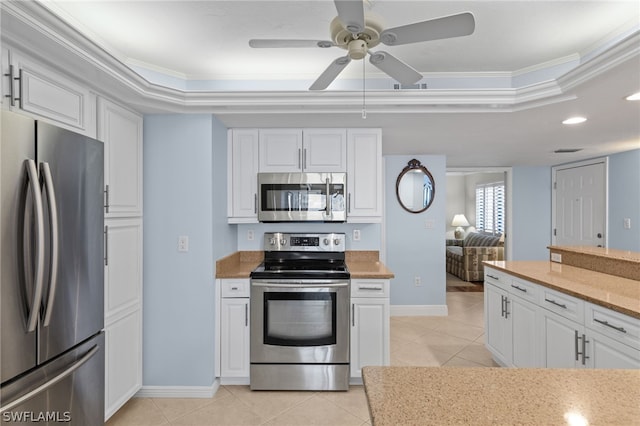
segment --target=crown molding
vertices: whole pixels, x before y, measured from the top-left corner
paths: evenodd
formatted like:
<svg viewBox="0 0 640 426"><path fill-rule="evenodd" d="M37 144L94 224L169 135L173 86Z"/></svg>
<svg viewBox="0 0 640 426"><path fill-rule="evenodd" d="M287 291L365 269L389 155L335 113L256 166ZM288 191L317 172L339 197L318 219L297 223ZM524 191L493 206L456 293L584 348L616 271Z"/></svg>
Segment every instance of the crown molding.
<svg viewBox="0 0 640 426"><path fill-rule="evenodd" d="M203 112L223 115L248 113L259 114L285 113L290 114L317 113L362 113L362 91L187 91L154 84L139 75L117 58L67 24L40 3L31 1L2 1L0 5L2 16L2 41L12 45L46 64L67 74L97 93L113 97L141 112ZM374 90L366 93L366 107L368 112L398 113L443 112L494 112L517 111L575 99L570 90L630 59L640 55L640 31L636 30L615 45L557 78L520 88L476 89L431 89L420 91ZM554 61L553 65L565 63L576 58L572 56ZM489 77L504 76L504 73L485 73ZM463 78L461 74L450 74L449 78Z"/></svg>

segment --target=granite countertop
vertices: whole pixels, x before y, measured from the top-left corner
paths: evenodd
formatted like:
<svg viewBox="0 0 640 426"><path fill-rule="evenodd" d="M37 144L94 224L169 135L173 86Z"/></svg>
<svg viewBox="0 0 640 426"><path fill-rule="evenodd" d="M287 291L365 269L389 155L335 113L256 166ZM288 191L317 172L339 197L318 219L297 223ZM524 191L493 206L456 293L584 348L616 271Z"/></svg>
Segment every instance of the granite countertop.
<svg viewBox="0 0 640 426"><path fill-rule="evenodd" d="M640 417L640 370L552 369L412 367L363 367L363 380L368 403L372 426L401 425L460 425L464 424L485 425L518 424L522 425L561 424L585 425L590 424L625 425L638 424Z"/></svg>
<svg viewBox="0 0 640 426"><path fill-rule="evenodd" d="M640 253L631 251L608 248L588 246L549 246L548 248L551 250L570 252L580 254L595 256L613 260L623 260L638 263L640 263Z"/></svg>
<svg viewBox="0 0 640 426"><path fill-rule="evenodd" d="M393 273L379 260L379 255L377 251L347 251L345 254L347 266L351 274L351 278L357 279L360 278L389 279L394 277ZM216 261L216 278L249 278L250 274L263 260L264 256L262 251L239 251Z"/></svg>
<svg viewBox="0 0 640 426"><path fill-rule="evenodd" d="M526 280L536 283L611 309L636 318L640 318L640 281L615 276L573 266L547 261L484 261L485 265L490 266Z"/></svg>

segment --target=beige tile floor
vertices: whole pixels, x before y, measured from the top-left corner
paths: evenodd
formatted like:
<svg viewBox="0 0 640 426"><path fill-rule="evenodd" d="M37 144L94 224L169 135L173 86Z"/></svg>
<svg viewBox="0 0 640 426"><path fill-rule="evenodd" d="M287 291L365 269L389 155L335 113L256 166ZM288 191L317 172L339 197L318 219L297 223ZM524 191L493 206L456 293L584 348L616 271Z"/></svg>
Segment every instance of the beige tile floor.
<svg viewBox="0 0 640 426"><path fill-rule="evenodd" d="M348 392L288 392L250 391L247 386L221 386L212 399L133 398L108 421L107 426L216 425L370 425L366 398L362 386L352 386ZM472 366L479 367L496 366L483 344L483 292L447 292L448 317L391 317L391 364L401 366L408 365L453 367L462 366Z"/></svg>

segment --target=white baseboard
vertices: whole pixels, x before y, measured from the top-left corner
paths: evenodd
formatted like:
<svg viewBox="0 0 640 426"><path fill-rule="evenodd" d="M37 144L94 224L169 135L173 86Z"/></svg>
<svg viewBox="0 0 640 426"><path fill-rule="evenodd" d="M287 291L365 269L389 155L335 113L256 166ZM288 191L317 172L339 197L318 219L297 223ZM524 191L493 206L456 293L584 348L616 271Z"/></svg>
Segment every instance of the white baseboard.
<svg viewBox="0 0 640 426"><path fill-rule="evenodd" d="M448 316L448 310L447 305L392 305L390 308L390 315L393 316Z"/></svg>
<svg viewBox="0 0 640 426"><path fill-rule="evenodd" d="M172 398L211 398L216 393L220 386L219 379L216 379L211 386L143 386L135 395L135 397Z"/></svg>

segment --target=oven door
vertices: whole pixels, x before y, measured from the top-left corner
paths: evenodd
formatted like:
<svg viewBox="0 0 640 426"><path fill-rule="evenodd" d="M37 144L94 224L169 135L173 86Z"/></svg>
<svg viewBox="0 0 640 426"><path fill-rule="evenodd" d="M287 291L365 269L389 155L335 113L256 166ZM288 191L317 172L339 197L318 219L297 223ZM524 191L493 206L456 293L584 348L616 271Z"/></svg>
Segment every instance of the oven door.
<svg viewBox="0 0 640 426"><path fill-rule="evenodd" d="M251 328L250 359L251 363L349 363L349 313L350 293L348 280L251 280Z"/></svg>

